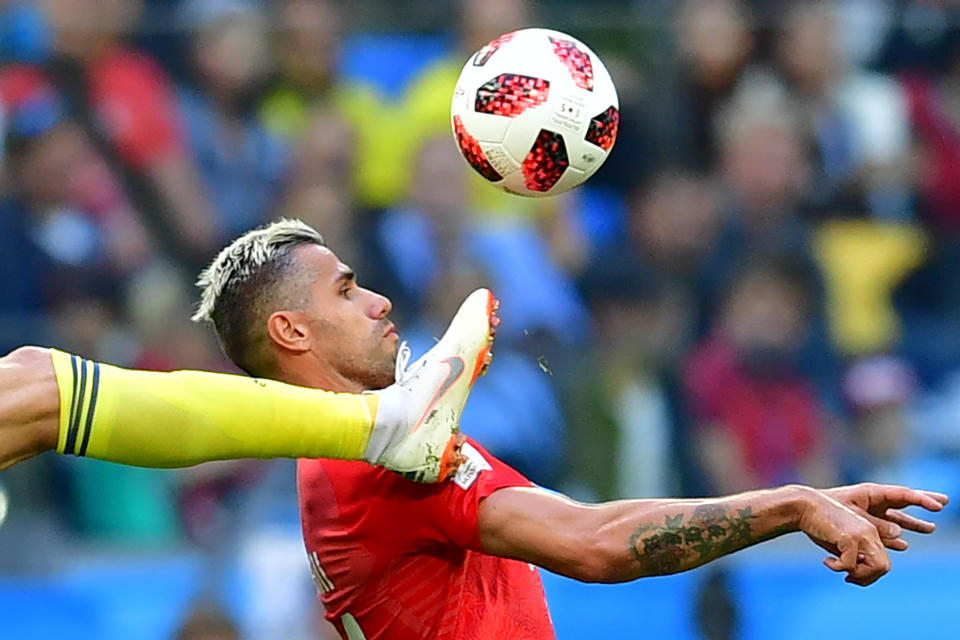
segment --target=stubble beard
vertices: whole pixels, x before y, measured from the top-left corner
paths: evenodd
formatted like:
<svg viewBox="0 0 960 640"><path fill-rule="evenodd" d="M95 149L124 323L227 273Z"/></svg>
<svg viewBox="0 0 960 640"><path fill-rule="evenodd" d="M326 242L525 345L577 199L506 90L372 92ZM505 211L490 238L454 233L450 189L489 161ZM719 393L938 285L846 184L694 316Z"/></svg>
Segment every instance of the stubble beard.
<svg viewBox="0 0 960 640"><path fill-rule="evenodd" d="M391 347L384 345L381 338L380 343L370 350L356 369L355 379L367 390L379 390L391 385L395 382L395 371L397 354L399 343Z"/></svg>

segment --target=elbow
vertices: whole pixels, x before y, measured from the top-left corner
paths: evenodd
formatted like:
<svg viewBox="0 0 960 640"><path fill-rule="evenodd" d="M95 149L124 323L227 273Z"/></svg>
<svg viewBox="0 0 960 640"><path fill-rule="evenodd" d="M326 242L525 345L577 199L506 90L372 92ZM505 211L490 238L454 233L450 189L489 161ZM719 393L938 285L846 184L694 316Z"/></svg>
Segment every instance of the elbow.
<svg viewBox="0 0 960 640"><path fill-rule="evenodd" d="M583 567L576 579L584 583L605 584L612 584L626 581L620 575L614 565L601 561L593 561Z"/></svg>
<svg viewBox="0 0 960 640"><path fill-rule="evenodd" d="M586 583L613 583L622 582L631 578L624 573L628 562L627 554L628 550L616 548L611 542L598 532L593 532L578 539L574 552L573 561L571 566L572 572L567 576Z"/></svg>

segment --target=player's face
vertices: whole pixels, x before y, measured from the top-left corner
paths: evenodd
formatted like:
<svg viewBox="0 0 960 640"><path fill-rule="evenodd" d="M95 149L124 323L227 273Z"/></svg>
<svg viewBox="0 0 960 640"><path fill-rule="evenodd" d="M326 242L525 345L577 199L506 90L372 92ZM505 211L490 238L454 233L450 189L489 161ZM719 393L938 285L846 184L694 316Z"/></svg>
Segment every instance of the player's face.
<svg viewBox="0 0 960 640"><path fill-rule="evenodd" d="M312 351L339 376L358 383L365 389L379 389L394 383L394 370L399 338L393 324L387 317L393 306L388 298L357 285L353 271L339 260L329 249L314 244L297 248L298 259L313 275L311 297L306 308L311 334Z"/></svg>

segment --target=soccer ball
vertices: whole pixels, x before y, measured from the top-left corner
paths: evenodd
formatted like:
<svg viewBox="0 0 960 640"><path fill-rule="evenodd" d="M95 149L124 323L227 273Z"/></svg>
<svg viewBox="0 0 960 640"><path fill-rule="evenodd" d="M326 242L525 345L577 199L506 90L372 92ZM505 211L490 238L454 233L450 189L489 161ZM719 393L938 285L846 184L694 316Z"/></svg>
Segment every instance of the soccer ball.
<svg viewBox="0 0 960 640"><path fill-rule="evenodd" d="M472 55L461 72L452 101L452 123L454 135L464 158L479 174L495 185L514 194L537 197L560 194L584 182L603 164L615 141L619 122L618 100L615 88L608 72L597 56L581 42L561 32L538 28L531 28L504 34Z"/></svg>

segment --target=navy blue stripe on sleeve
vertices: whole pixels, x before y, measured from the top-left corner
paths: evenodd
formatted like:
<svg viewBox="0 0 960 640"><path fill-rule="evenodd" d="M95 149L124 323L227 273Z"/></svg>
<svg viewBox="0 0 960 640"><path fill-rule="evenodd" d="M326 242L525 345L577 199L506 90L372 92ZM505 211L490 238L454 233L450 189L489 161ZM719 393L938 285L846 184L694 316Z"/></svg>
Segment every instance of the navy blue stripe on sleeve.
<svg viewBox="0 0 960 640"><path fill-rule="evenodd" d="M75 449L79 426L79 420L85 388L86 370L81 360L79 366L81 373L81 381L78 388L77 381L78 357L71 354L71 365L73 372L73 383L74 391L67 436L64 452L66 454L76 454Z"/></svg>
<svg viewBox="0 0 960 640"><path fill-rule="evenodd" d="M94 414L96 406L99 382L99 363L93 361L93 374L90 399L86 422L85 430L81 446L78 455L85 456L91 433Z"/></svg>

